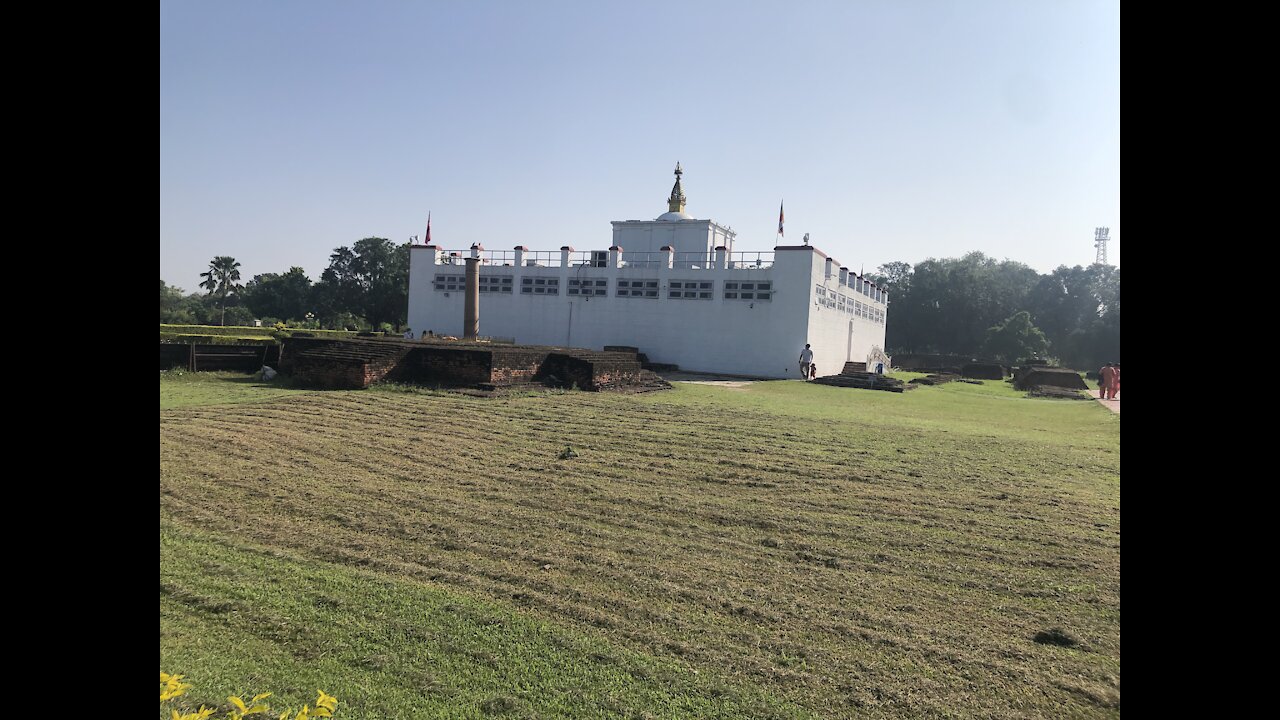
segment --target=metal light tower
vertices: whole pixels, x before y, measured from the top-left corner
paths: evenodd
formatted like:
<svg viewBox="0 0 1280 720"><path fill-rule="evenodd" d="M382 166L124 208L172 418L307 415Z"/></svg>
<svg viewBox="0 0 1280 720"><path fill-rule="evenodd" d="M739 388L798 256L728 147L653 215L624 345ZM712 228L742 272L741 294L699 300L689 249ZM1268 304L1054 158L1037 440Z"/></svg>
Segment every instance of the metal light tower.
<svg viewBox="0 0 1280 720"><path fill-rule="evenodd" d="M1106 245L1109 239L1109 228L1105 227L1100 227L1095 229L1096 264L1107 264L1107 258Z"/></svg>

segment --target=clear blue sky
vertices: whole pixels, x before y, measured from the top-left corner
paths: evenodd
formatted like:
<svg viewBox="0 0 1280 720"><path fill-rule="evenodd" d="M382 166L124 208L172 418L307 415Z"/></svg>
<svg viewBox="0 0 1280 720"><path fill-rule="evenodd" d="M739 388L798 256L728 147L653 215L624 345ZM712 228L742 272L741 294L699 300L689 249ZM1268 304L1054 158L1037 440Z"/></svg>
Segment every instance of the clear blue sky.
<svg viewBox="0 0 1280 720"><path fill-rule="evenodd" d="M689 214L734 227L739 251L773 247L780 201L786 198L786 243L798 244L803 235L848 267L956 256L972 250L1027 263L1039 271L1094 261L1093 228L1111 227L1110 261L1119 264L1120 82L1119 0L888 0L681 2L223 0L162 1L160 9L160 278L193 292L212 257L229 254L241 262L243 279L299 265L317 280L333 249L373 235L401 242L422 233L431 210L433 239L447 247L602 249L610 245L612 220L653 218L665 211L676 161L682 162Z"/></svg>

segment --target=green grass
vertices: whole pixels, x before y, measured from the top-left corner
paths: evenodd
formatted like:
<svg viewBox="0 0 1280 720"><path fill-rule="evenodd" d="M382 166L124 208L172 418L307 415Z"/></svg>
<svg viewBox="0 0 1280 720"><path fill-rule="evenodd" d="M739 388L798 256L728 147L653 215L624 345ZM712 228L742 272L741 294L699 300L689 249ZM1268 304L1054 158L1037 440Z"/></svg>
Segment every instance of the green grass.
<svg viewBox="0 0 1280 720"><path fill-rule="evenodd" d="M191 406L263 402L281 397L300 394L307 391L291 387L286 378L280 377L270 382L261 381L258 374L249 375L231 372L191 372L179 369L160 372L160 410Z"/></svg>
<svg viewBox="0 0 1280 720"><path fill-rule="evenodd" d="M339 717L709 717L1119 717L1119 419L1097 403L1028 399L1002 382L954 383L896 394L784 382L757 383L738 390L680 383L675 391L640 395L541 393L486 399L419 391L293 393L228 379L168 380L161 378L161 669L188 674L198 701L217 702L232 692L278 691L295 704L313 700L316 687L340 698ZM190 386L199 386L198 403L163 409ZM1067 636L1078 642L1071 648L1036 640ZM579 457L558 459L567 444Z"/></svg>
<svg viewBox="0 0 1280 720"><path fill-rule="evenodd" d="M588 718L625 715L628 708L644 709L651 717L716 717L795 718L809 715L756 691L733 689L681 663L635 653L528 616L509 607L480 601L424 583L337 564L300 558L161 523L161 656L170 665L180 665L194 689L180 703L192 710L202 704L227 708L228 695L274 691L272 705L280 708L314 702L316 688L339 697L341 718L479 717L503 707L513 716ZM324 521L317 521L314 530L323 533Z"/></svg>

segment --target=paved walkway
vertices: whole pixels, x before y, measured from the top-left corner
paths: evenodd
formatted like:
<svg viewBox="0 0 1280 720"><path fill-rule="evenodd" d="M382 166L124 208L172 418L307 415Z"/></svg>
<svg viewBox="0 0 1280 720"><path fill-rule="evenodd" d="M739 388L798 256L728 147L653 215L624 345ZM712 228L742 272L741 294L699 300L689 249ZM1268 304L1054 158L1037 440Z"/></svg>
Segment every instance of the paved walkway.
<svg viewBox="0 0 1280 720"><path fill-rule="evenodd" d="M1095 398L1098 402L1109 409L1116 414L1120 414L1120 399L1121 393L1117 393L1115 400L1104 400L1101 398Z"/></svg>

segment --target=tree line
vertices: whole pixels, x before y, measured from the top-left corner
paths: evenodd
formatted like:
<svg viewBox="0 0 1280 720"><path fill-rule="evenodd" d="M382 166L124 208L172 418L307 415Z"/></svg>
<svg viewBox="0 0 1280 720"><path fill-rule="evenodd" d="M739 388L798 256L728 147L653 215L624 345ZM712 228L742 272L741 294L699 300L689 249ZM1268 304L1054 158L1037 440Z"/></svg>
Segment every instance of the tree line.
<svg viewBox="0 0 1280 720"><path fill-rule="evenodd" d="M971 252L959 258L928 259L913 266L902 261L882 265L871 279L888 289L890 302L886 332L887 353L929 353L967 355L992 359L1011 364L1033 357L1056 360L1076 369L1094 369L1109 361L1120 361L1120 272L1118 267L1100 264L1073 267L1061 266L1045 276L1021 263L1008 260L998 261L979 252Z"/></svg>
<svg viewBox="0 0 1280 720"><path fill-rule="evenodd" d="M398 329L406 320L410 244L396 245L387 239L370 237L334 250L318 281L313 282L301 267L291 267L287 272L258 274L242 285L238 262L233 257L219 256L211 260L208 271L201 274L203 293L186 294L179 288L167 285L161 278L161 323L183 324L250 325L257 319L265 325L283 322L290 326L323 329Z"/></svg>
<svg viewBox="0 0 1280 720"><path fill-rule="evenodd" d="M890 262L869 277L889 292L886 347L887 353L939 353L990 358L1012 364L1031 357L1054 359L1072 367L1091 369L1119 358L1120 304L1120 270L1110 265L1060 267L1045 276L1014 260L997 261L978 251L957 258L927 259L920 263ZM199 286L206 292L187 295L161 280L161 323L247 325L257 319L268 325L280 321L291 326L330 329L399 329L406 321L410 245L372 237L334 250L319 280L314 283L299 266L282 273L259 274L241 285L238 261L224 255L213 259Z"/></svg>

